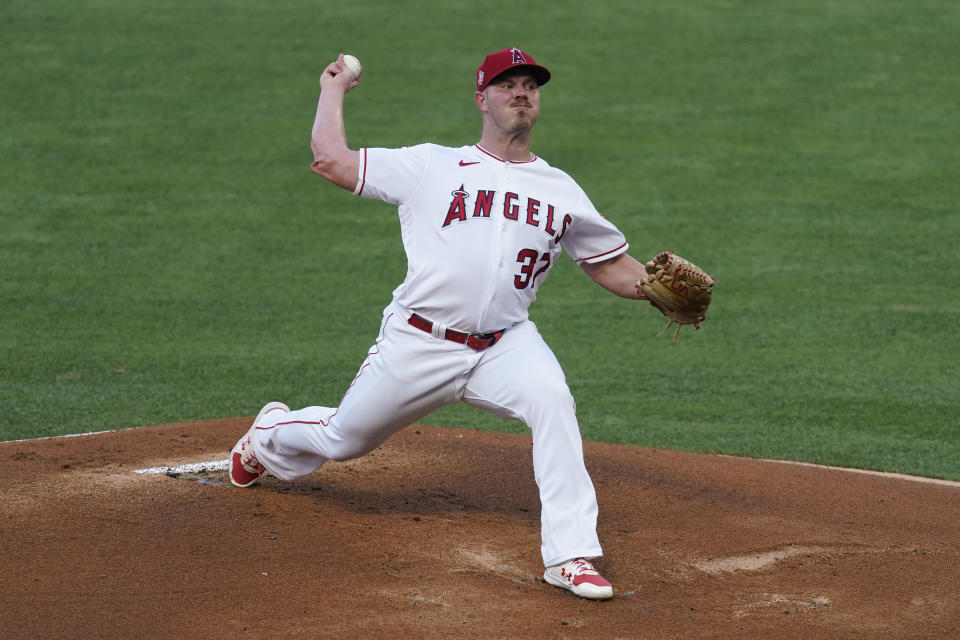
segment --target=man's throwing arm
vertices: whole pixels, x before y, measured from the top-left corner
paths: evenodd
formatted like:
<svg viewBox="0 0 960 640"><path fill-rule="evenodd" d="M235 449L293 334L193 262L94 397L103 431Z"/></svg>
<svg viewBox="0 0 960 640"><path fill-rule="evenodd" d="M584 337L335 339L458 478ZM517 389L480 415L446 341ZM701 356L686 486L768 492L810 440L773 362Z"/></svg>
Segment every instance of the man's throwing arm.
<svg viewBox="0 0 960 640"><path fill-rule="evenodd" d="M359 170L359 153L349 148L347 143L343 115L344 95L359 84L359 78L354 76L346 67L341 53L337 60L327 65L319 81L321 91L311 138L311 146L314 158L311 168L314 172L340 187L352 191L356 188Z"/></svg>

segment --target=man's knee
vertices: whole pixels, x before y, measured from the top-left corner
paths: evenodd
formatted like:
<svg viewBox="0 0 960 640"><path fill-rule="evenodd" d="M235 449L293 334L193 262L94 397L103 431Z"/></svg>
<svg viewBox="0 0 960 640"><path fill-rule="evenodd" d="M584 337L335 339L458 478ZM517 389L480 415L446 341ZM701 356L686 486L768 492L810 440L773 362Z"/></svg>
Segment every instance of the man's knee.
<svg viewBox="0 0 960 640"><path fill-rule="evenodd" d="M329 454L328 459L341 462L361 457L376 448L379 443L371 443L354 441L352 442L342 442L329 447Z"/></svg>

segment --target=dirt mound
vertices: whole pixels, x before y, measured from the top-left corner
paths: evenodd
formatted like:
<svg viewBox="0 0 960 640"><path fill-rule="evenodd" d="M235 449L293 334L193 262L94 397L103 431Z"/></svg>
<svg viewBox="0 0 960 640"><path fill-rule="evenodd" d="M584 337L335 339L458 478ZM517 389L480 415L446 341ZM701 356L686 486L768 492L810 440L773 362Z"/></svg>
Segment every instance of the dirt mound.
<svg viewBox="0 0 960 640"><path fill-rule="evenodd" d="M405 429L368 456L346 463L330 463L314 475L289 484L270 477L249 490L230 487L220 461L251 421L239 418L0 445L0 547L6 567L0 607L0 626L20 638L379 638L893 638L960 638L960 486L770 462L587 443L584 451L600 500L600 537L607 555L596 564L617 590L611 602L587 602L543 582L539 550L539 505L533 480L529 437L417 426Z"/></svg>

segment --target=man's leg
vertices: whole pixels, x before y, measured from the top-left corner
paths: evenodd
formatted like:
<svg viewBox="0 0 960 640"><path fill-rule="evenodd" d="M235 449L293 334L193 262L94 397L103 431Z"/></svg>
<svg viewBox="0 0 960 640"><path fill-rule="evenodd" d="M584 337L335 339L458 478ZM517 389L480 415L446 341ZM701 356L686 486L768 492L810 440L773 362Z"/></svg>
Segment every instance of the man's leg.
<svg viewBox="0 0 960 640"><path fill-rule="evenodd" d="M434 410L456 401L458 397L454 381L465 367L465 360L454 343L439 341L410 326L397 314L387 314L380 334L338 407L309 407L292 412L270 414L254 432L253 445L257 459L272 473L282 479L293 479L313 472L328 460L344 460L361 456L377 447L392 434Z"/></svg>
<svg viewBox="0 0 960 640"><path fill-rule="evenodd" d="M594 487L584 464L581 438L575 412L575 404L558 361L532 322L527 321L506 332L499 343L487 351L467 381L463 396L465 402L504 417L522 420L532 431L534 472L541 499L542 556L545 566L552 566L574 558L590 558L602 555L596 529L598 509Z"/></svg>

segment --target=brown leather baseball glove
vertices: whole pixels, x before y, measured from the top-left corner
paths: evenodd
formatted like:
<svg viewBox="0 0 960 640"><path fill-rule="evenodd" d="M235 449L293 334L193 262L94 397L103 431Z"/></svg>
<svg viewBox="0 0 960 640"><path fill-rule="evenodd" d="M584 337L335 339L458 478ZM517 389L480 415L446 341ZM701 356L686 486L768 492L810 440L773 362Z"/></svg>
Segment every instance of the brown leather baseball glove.
<svg viewBox="0 0 960 640"><path fill-rule="evenodd" d="M648 276L636 283L637 290L654 306L671 320L657 336L661 335L676 323L677 329L674 339L676 343L681 326L691 324L699 330L699 323L705 320L706 311L711 301L715 279L694 264L674 253L669 249L658 254L645 265Z"/></svg>

